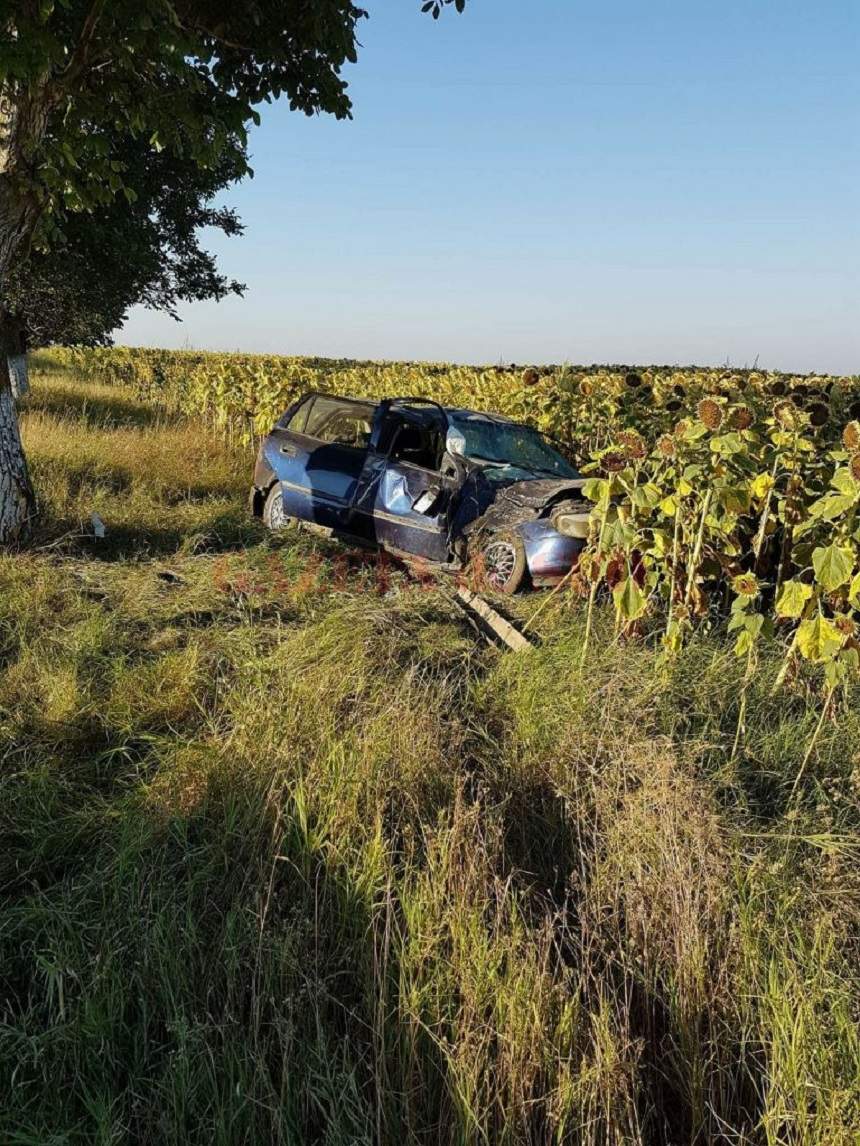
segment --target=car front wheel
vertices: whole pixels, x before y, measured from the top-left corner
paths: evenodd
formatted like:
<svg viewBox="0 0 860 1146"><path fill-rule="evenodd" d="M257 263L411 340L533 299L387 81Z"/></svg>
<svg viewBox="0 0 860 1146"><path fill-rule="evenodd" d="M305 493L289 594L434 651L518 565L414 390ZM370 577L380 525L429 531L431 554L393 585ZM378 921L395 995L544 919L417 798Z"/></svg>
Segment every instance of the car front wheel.
<svg viewBox="0 0 860 1146"><path fill-rule="evenodd" d="M526 575L527 565L525 549L522 539L516 534L507 532L490 534L484 541L479 551L478 563L483 578L490 587L499 593L512 594L520 588Z"/></svg>

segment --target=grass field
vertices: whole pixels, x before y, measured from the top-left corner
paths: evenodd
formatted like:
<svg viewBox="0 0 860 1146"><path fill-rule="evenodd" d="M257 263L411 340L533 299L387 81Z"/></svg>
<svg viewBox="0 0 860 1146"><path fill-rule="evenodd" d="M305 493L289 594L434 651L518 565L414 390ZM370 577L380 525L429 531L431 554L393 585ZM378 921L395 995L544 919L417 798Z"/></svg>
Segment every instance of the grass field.
<svg viewBox="0 0 860 1146"><path fill-rule="evenodd" d="M621 644L603 615L580 669L585 613L579 599L559 593L538 616L536 650L512 655L478 644L440 589L405 571L290 530L271 538L244 511L251 459L192 420L157 412L127 392L56 371L37 375L22 425L43 515L33 550L0 557L0 1136L2 1144L307 1143L856 1143L860 1137L860 803L860 711L856 689L826 720L804 765L823 706L811 672L771 695L781 655L767 646L747 696L746 733L734 752L743 667L722 637L700 633L673 659L649 638ZM533 595L510 606L523 622L541 601ZM91 512L105 520L106 539L92 539Z"/></svg>

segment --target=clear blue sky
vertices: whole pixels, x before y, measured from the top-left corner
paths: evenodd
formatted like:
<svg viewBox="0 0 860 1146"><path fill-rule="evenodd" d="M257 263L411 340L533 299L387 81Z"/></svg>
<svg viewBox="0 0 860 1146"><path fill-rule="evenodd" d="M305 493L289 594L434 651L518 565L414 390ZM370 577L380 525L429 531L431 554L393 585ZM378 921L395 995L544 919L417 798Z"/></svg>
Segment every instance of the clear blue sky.
<svg viewBox="0 0 860 1146"><path fill-rule="evenodd" d="M118 338L130 343L360 357L529 362L750 363L781 369L860 372L860 1L731 0L718 4L631 0L469 0L464 16L448 9L437 23L419 13L418 0L364 0L372 15L362 24L359 63L348 70L355 120L307 119L282 105L266 108L251 143L256 176L228 195L248 226L242 238L213 241L227 273L249 284L245 299L185 307L183 324L137 310Z"/></svg>

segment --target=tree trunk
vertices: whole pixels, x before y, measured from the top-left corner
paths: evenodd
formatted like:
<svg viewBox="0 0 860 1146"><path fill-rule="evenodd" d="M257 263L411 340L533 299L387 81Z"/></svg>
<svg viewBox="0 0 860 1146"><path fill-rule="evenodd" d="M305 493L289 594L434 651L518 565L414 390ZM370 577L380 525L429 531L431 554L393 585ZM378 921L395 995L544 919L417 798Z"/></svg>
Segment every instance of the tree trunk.
<svg viewBox="0 0 860 1146"><path fill-rule="evenodd" d="M0 90L0 546L23 542L30 534L35 513L35 499L24 455L16 416L9 359L21 355L21 325L2 305L3 292L10 272L19 260L27 255L42 208L34 189L32 156L44 136L48 111L47 98L43 87L18 96L15 103L7 91Z"/></svg>
<svg viewBox="0 0 860 1146"><path fill-rule="evenodd" d="M17 403L28 394L30 389L28 363L26 352L8 356L8 364L10 383L13 397Z"/></svg>
<svg viewBox="0 0 860 1146"><path fill-rule="evenodd" d="M8 329L7 358L10 382L13 398L17 402L26 397L30 390L27 354L27 342L23 323L10 317Z"/></svg>
<svg viewBox="0 0 860 1146"><path fill-rule="evenodd" d="M23 542L29 537L35 515L35 495L30 481L17 421L11 371L0 370L0 546ZM20 325L0 307L0 363L8 362L19 354L22 345Z"/></svg>
<svg viewBox="0 0 860 1146"><path fill-rule="evenodd" d="M26 540L30 533L35 512L35 500L20 437L11 386L0 371L0 545L15 544Z"/></svg>

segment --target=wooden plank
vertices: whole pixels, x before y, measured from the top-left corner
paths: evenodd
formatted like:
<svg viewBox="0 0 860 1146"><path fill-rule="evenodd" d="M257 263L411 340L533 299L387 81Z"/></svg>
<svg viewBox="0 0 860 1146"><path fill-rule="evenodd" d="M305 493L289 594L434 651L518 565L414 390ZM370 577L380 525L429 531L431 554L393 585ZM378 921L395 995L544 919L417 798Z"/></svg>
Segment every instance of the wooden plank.
<svg viewBox="0 0 860 1146"><path fill-rule="evenodd" d="M507 645L512 651L523 651L534 647L528 639L484 599L464 587L459 587L456 592L456 600L464 610L476 616L484 628Z"/></svg>

